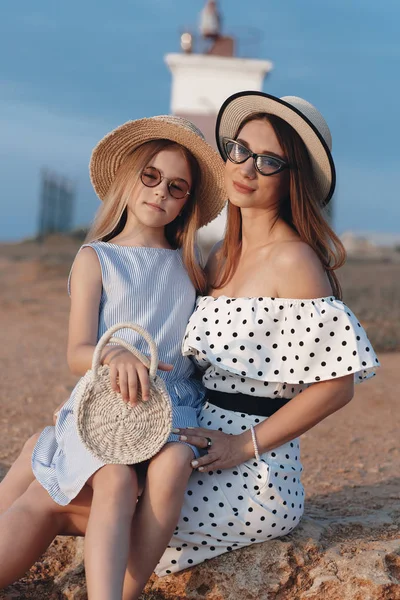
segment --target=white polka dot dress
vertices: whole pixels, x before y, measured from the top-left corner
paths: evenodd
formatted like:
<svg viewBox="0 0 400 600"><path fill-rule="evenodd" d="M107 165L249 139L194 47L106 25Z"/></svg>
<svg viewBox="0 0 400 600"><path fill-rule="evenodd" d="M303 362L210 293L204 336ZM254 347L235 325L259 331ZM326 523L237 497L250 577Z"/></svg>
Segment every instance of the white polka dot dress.
<svg viewBox="0 0 400 600"><path fill-rule="evenodd" d="M257 397L290 399L314 383L353 374L357 384L372 376L379 362L362 326L344 303L332 297L304 300L272 298L236 298L204 296L198 299L195 310L189 322L183 344L183 354L194 356L197 363L204 369L203 383L208 389L226 393L252 395ZM179 571L225 552L285 535L299 523L304 509L304 492L300 477L302 469L300 459L299 440L295 439L261 456L259 461L252 459L234 468L207 473L194 472L190 479L177 529L156 570L160 576ZM238 435L266 418L223 409L207 401L200 415L200 426Z"/></svg>

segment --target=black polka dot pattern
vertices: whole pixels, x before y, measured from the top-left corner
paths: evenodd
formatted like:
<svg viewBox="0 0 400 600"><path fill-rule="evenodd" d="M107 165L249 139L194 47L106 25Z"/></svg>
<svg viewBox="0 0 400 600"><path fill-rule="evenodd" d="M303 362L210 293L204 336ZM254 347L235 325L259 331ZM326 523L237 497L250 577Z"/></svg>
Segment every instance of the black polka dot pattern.
<svg viewBox="0 0 400 600"><path fill-rule="evenodd" d="M194 471L189 481L179 521L173 537L156 570L159 576L179 571L226 552L230 552L250 544L271 539L285 535L294 529L301 519L304 503L304 492L301 482L302 467L300 462L299 441L295 439L269 453L262 454L261 461L252 459L234 468L216 471L211 474ZM200 417L210 430L221 427L227 433L236 434L262 421L263 417L255 417L240 413L223 410L206 402Z"/></svg>
<svg viewBox="0 0 400 600"><path fill-rule="evenodd" d="M229 393L234 382L236 392L261 396L293 397L310 385L326 380L353 374L356 384L373 376L379 363L364 330L355 316L344 303L332 297L309 300L296 300L265 298L233 298L204 296L197 301L198 310L191 316L183 346L184 354L192 354L205 370L204 386ZM207 325L218 307L219 325L211 330ZM265 382L268 386L268 394L265 389Z"/></svg>

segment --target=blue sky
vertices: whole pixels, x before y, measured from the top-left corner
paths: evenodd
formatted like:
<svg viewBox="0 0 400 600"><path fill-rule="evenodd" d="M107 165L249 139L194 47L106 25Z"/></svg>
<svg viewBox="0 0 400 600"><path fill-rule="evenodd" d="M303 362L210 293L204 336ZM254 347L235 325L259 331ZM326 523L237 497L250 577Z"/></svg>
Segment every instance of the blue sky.
<svg viewBox="0 0 400 600"><path fill-rule="evenodd" d="M165 53L179 51L179 32L183 25L195 25L205 0L120 0L114 3L104 0L70 0L61 4L50 0L2 0L0 24L0 170L1 196L0 240L20 239L35 233L38 219L39 171L45 165L75 180L78 189L75 225L86 224L92 217L98 204L87 175L87 165L92 147L108 131L127 120L169 112L171 78L163 58ZM400 153L398 148L400 136L399 100L400 96L400 2L396 0L278 0L254 0L250 3L237 0L220 0L225 32L239 36L239 54L273 60L274 69L265 82L264 90L275 95L296 95L304 97L319 108L329 123L333 136L333 151L338 173L338 186L335 198L334 225L339 233L349 229L359 231L400 232ZM261 40L253 44L246 43L255 27Z"/></svg>

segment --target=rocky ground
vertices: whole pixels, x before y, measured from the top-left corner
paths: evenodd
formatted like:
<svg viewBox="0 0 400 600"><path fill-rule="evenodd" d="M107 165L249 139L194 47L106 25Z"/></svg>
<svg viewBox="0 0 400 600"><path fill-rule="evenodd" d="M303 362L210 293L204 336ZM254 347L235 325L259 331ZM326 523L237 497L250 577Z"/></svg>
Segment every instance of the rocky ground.
<svg viewBox="0 0 400 600"><path fill-rule="evenodd" d="M343 410L327 419L302 437L302 457L305 469L303 481L307 492L306 514L301 525L286 538L234 552L177 575L150 582L142 599L264 600L400 600L400 533L399 420L398 396L400 357L400 265L387 263L359 263L348 263L342 273L346 301L367 328L372 342L380 352L382 366L376 378L358 387L354 400ZM49 423L52 411L68 394L76 380L68 372L65 359L68 302L65 280L69 264L77 248L77 240L55 238L40 246L34 243L0 247L0 270L2 284L0 288L0 329L2 336L0 359L3 374L0 396L0 475L5 472L18 453L24 440L32 433ZM0 595L4 599L67 599L82 600L86 598L82 567L82 542L59 537L39 563L20 581Z"/></svg>

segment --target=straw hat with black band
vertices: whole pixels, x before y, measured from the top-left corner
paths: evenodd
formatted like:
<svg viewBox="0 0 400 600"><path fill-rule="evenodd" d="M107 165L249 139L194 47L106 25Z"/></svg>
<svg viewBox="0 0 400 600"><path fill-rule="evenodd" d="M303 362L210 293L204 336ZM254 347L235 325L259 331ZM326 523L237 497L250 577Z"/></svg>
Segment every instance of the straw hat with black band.
<svg viewBox="0 0 400 600"><path fill-rule="evenodd" d="M243 121L254 114L261 113L271 114L279 117L292 126L302 139L309 153L319 193L319 199L322 206L327 205L334 192L336 180L335 167L331 153L332 143L331 133L325 120L314 106L302 98L291 96L279 98L259 91L243 91L230 96L223 104L218 114L216 126L216 137L218 148L222 157L226 162L227 158L223 144L223 137L234 138L237 134Z"/></svg>
<svg viewBox="0 0 400 600"><path fill-rule="evenodd" d="M147 141L158 139L166 139L178 143L190 151L197 160L201 173L200 189L197 193L197 201L199 202L201 219L200 226L205 225L214 219L221 211L227 199L224 183L224 165L219 155L206 141L200 130L192 123L184 118L168 115L164 115L127 122L109 133L101 140L93 150L89 166L91 182L100 200L104 200L110 188L119 167L127 156L135 149Z"/></svg>

